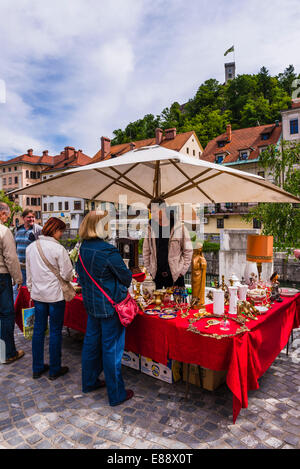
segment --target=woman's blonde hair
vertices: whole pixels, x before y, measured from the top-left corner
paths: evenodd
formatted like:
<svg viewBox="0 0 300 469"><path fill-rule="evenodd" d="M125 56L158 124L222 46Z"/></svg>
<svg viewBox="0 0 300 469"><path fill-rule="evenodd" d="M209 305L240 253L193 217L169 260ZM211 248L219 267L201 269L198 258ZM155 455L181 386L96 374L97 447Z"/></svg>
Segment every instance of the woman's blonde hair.
<svg viewBox="0 0 300 469"><path fill-rule="evenodd" d="M110 237L110 226L108 212L106 211L91 211L86 215L81 224L79 230L79 235L81 239L86 240L97 238L105 239Z"/></svg>

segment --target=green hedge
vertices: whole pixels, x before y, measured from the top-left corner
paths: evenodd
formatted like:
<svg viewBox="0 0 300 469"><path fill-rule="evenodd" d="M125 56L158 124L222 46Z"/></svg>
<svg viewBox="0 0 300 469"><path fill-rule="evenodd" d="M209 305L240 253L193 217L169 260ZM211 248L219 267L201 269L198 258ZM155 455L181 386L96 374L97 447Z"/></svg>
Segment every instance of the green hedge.
<svg viewBox="0 0 300 469"><path fill-rule="evenodd" d="M220 250L220 245L221 244L212 242L204 241L203 246L203 252L216 252Z"/></svg>
<svg viewBox="0 0 300 469"><path fill-rule="evenodd" d="M79 240L79 236L75 237L77 238L72 238L64 239L60 240L60 243L66 248L64 249L70 250L74 248Z"/></svg>

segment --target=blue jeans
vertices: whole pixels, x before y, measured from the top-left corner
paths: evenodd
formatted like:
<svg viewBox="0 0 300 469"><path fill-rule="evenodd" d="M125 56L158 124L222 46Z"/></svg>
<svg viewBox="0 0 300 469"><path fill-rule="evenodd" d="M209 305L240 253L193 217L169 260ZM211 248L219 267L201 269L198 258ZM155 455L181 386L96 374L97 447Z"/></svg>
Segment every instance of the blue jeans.
<svg viewBox="0 0 300 469"><path fill-rule="evenodd" d="M82 388L83 392L87 392L95 387L100 374L104 369L105 378L109 401L110 405L117 405L126 399L126 392L121 371L121 362L124 350L125 342L125 329L121 324L116 313L114 316L107 318L98 318L88 315L87 327L83 345L82 356Z"/></svg>
<svg viewBox="0 0 300 469"><path fill-rule="evenodd" d="M10 358L16 357L17 351L15 345L14 337L15 315L13 297L12 280L10 274L0 274L0 342L0 362L3 362Z"/></svg>
<svg viewBox="0 0 300 469"><path fill-rule="evenodd" d="M62 331L65 307L65 300L53 303L47 303L34 300L35 312L34 330L33 334L32 343L33 369L33 373L40 373L44 368L44 346L45 332L47 328L48 316L50 317L50 335L49 346L50 364L49 375L52 376L58 373L61 368L61 353Z"/></svg>

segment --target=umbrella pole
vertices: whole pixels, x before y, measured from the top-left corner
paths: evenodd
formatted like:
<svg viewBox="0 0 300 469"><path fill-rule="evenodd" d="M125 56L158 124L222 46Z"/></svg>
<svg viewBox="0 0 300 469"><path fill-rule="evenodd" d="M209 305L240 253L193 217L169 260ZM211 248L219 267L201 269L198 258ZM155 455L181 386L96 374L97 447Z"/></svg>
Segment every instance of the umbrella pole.
<svg viewBox="0 0 300 469"><path fill-rule="evenodd" d="M161 189L161 178L160 165L160 161L156 161L155 167L155 171L153 185L153 197L157 197L160 195Z"/></svg>

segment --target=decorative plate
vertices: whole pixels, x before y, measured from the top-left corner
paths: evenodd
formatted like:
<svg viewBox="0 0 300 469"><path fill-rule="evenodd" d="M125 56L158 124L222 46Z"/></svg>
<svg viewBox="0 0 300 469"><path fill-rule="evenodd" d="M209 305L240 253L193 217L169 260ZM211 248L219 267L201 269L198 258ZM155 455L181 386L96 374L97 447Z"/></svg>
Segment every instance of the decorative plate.
<svg viewBox="0 0 300 469"><path fill-rule="evenodd" d="M164 309L159 315L160 318L165 319L173 319L177 317L176 311L175 313L173 309Z"/></svg>
<svg viewBox="0 0 300 469"><path fill-rule="evenodd" d="M299 294L299 290L291 288L279 288L279 292L281 296L293 296L297 294L298 292Z"/></svg>
<svg viewBox="0 0 300 469"><path fill-rule="evenodd" d="M144 313L148 315L158 315L160 312L160 310L154 309L148 309L144 310Z"/></svg>

